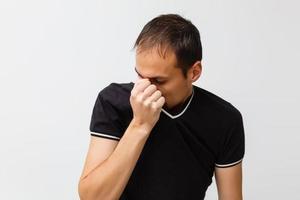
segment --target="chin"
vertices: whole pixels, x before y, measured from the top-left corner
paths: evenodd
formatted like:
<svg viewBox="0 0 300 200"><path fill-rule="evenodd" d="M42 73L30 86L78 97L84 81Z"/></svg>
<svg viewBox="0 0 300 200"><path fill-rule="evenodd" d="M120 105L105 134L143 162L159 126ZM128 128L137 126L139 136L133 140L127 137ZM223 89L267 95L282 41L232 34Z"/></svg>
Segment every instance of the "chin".
<svg viewBox="0 0 300 200"><path fill-rule="evenodd" d="M165 105L164 103L163 107L169 109L173 109L171 108L175 106L167 102L165 102Z"/></svg>
<svg viewBox="0 0 300 200"><path fill-rule="evenodd" d="M169 105L166 101L163 106L163 108L165 108L169 109L170 106Z"/></svg>

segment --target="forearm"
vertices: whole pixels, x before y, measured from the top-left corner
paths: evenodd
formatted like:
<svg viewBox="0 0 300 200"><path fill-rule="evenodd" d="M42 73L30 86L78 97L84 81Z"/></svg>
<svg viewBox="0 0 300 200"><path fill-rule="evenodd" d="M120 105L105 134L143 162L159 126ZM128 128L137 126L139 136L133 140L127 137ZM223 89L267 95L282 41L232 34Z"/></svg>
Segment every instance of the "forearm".
<svg viewBox="0 0 300 200"><path fill-rule="evenodd" d="M218 200L243 200L243 197L241 196L237 197L232 197L234 198L230 197L221 198L223 197L220 198L219 196Z"/></svg>
<svg viewBox="0 0 300 200"><path fill-rule="evenodd" d="M140 127L136 126L132 121L120 140L116 148L109 158L104 161L96 168L92 171L84 178L80 181L81 195L80 195L83 200L93 200L100 199L111 200L115 200L119 199L122 193L126 186L142 150L149 135L149 131Z"/></svg>

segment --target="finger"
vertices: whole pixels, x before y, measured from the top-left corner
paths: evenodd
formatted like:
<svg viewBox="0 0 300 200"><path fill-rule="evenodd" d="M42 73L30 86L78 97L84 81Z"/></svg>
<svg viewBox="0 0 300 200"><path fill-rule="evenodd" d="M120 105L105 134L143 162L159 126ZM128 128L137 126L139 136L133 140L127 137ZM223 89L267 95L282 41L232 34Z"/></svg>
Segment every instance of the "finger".
<svg viewBox="0 0 300 200"><path fill-rule="evenodd" d="M137 93L141 93L145 91L144 90L152 83L147 79L145 79L137 85L135 89L137 92Z"/></svg>
<svg viewBox="0 0 300 200"><path fill-rule="evenodd" d="M132 93L134 94L138 94L144 91L144 89L150 85L151 84L149 80L148 79L144 79L144 80L140 82L137 84L135 84L133 90L132 88Z"/></svg>
<svg viewBox="0 0 300 200"><path fill-rule="evenodd" d="M165 99L162 95L155 103L158 108L162 108L165 102Z"/></svg>
<svg viewBox="0 0 300 200"><path fill-rule="evenodd" d="M150 82L151 83L149 79L140 79L138 80L137 80L135 84L135 88L137 88L139 85Z"/></svg>
<svg viewBox="0 0 300 200"><path fill-rule="evenodd" d="M162 95L162 94L160 90L156 90L152 95L147 98L148 101L153 102L157 101Z"/></svg>
<svg viewBox="0 0 300 200"><path fill-rule="evenodd" d="M151 84L144 90L143 95L144 99L145 99L153 94L157 89L157 87L153 84Z"/></svg>

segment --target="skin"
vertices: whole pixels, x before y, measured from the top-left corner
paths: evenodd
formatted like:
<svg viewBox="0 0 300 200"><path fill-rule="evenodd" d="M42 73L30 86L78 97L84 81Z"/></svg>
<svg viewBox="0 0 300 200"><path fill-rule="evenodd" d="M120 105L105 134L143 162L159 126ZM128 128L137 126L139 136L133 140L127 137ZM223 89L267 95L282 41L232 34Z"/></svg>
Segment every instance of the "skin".
<svg viewBox="0 0 300 200"><path fill-rule="evenodd" d="M219 200L241 200L243 199L242 190L242 162L234 166L226 168L219 168L215 167L215 178L217 186Z"/></svg>
<svg viewBox="0 0 300 200"><path fill-rule="evenodd" d="M135 70L137 73L140 80L150 80L151 85L147 86L155 85L165 99L164 109L173 109L180 106L192 93L192 83L196 81L200 77L202 70L201 61L196 61L187 72L187 78L184 77L180 68L176 67L177 62L176 57L172 50L167 50L165 58L164 58L158 54L157 49L154 48L150 50L137 51L136 56L136 65ZM242 163L231 167L223 168L215 167L215 177L219 200L242 200Z"/></svg>
<svg viewBox="0 0 300 200"><path fill-rule="evenodd" d="M162 107L168 109L173 109L177 106L180 106L192 93L192 83L196 81L200 77L202 68L200 61L195 62L191 69L187 73L187 78L184 77L180 68L176 67L176 63L177 63L175 54L171 50L167 50L165 59L160 56L155 49L151 49L153 50L142 51L136 54L136 65L135 69L140 79L146 79L150 80L152 84L156 86L159 91L161 91L163 97L165 97L165 105Z"/></svg>
<svg viewBox="0 0 300 200"><path fill-rule="evenodd" d="M133 118L120 141L111 140L92 136L90 145L83 172L80 179L78 187L80 198L84 200L95 199L119 199L121 194L125 187L134 168L151 130L159 118L160 111L163 105L167 108L171 109L181 104L192 93L192 83L200 77L201 71L201 65L200 61L196 61L187 73L187 78L184 77L180 69L176 67L176 58L172 51L168 52L164 59L157 54L155 50L137 54L136 59L136 69L139 74L139 80L137 80L131 92L130 101L134 114ZM235 166L226 168L215 168L215 176L220 200L242 200L242 168L241 163ZM162 80L157 77L162 76L166 79Z"/></svg>

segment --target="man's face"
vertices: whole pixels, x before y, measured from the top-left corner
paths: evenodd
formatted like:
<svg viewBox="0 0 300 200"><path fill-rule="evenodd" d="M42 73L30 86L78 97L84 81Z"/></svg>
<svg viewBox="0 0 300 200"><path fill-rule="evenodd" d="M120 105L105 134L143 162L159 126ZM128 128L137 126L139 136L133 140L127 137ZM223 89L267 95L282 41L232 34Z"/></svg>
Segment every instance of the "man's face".
<svg viewBox="0 0 300 200"><path fill-rule="evenodd" d="M148 78L151 82L153 84L157 86L158 90L160 90L165 98L165 105L167 108L171 108L176 105L182 102L187 96L192 86L192 81L184 77L180 68L176 67L177 62L176 57L173 51L167 51L165 59L159 55L156 49L153 49L148 51L143 51L136 54L136 65L135 70L139 78Z"/></svg>

